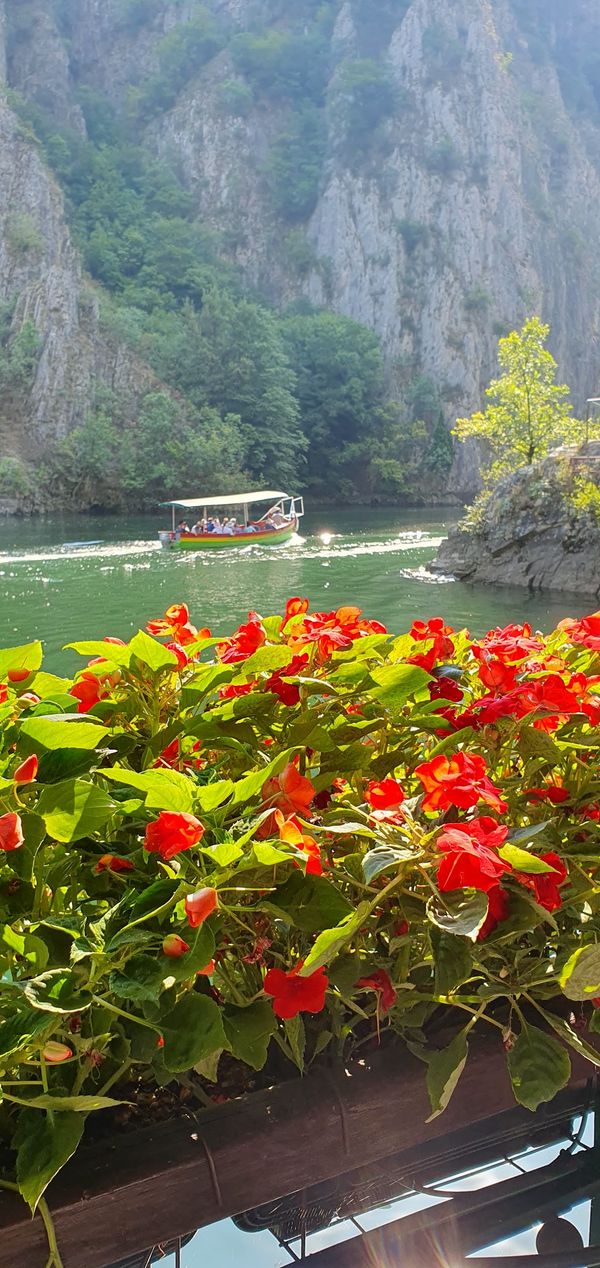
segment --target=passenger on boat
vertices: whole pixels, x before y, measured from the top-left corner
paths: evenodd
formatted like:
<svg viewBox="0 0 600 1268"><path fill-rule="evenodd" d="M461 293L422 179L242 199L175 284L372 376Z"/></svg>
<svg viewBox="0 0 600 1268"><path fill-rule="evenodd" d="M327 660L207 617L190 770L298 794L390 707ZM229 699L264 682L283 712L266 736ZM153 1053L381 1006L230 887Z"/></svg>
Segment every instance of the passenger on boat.
<svg viewBox="0 0 600 1268"><path fill-rule="evenodd" d="M285 526L288 522L287 518L279 508L276 508L272 515L272 520L275 527L278 528Z"/></svg>
<svg viewBox="0 0 600 1268"><path fill-rule="evenodd" d="M206 524L206 532L212 533L217 532L215 522L212 517L209 517Z"/></svg>
<svg viewBox="0 0 600 1268"><path fill-rule="evenodd" d="M176 530L175 535L176 540L179 541L181 537L184 533L189 534L190 530L187 521L183 520L178 523Z"/></svg>
<svg viewBox="0 0 600 1268"><path fill-rule="evenodd" d="M223 535L233 535L235 530L236 522L234 518L226 520L223 525L221 530Z"/></svg>
<svg viewBox="0 0 600 1268"><path fill-rule="evenodd" d="M204 531L205 520L199 520L192 526L191 533L196 536L202 535Z"/></svg>

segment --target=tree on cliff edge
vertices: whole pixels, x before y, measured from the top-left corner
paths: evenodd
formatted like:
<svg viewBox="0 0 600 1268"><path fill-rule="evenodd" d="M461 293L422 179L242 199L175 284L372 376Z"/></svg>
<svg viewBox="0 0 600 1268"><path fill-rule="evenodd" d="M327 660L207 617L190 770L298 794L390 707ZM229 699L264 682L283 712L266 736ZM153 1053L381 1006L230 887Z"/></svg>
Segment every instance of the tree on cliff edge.
<svg viewBox="0 0 600 1268"><path fill-rule="evenodd" d="M516 469L545 457L552 448L566 440L579 441L581 426L572 417L572 407L568 400L569 387L556 383L557 364L545 345L550 329L536 316L526 321L520 332L515 331L499 340L499 363L504 375L490 383L486 395L490 402L484 412L476 412L469 418L459 419L453 434L461 441L473 436L485 440L491 451L492 463L484 473L485 482L489 485Z"/></svg>

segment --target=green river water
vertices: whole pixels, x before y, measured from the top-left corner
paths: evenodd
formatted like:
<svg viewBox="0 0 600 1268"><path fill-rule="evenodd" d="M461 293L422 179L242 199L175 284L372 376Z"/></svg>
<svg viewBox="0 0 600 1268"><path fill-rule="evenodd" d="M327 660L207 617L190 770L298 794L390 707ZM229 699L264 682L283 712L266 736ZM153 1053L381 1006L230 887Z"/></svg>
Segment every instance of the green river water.
<svg viewBox="0 0 600 1268"><path fill-rule="evenodd" d="M520 589L471 587L427 572L437 545L457 516L455 510L370 510L362 508L313 511L302 521L300 537L284 547L252 547L219 554L175 555L160 551L156 535L162 515L130 517L84 516L5 522L0 526L0 642L6 646L40 637L46 645L46 668L67 671L78 659L59 650L68 641L112 634L125 638L175 601L187 601L196 625L210 625L215 633L230 633L252 607L265 614L281 610L288 595L307 595L316 611L354 602L397 633L407 628L414 618L442 614L455 626L468 625L474 634L509 620L527 620L544 630L566 614L581 615L595 604L570 595L532 596Z"/></svg>

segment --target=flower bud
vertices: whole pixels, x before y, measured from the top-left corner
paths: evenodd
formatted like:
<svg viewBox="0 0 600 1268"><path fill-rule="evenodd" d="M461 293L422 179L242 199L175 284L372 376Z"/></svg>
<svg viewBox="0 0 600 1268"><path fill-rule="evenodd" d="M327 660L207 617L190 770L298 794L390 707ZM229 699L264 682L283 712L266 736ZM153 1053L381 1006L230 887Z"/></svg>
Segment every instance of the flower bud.
<svg viewBox="0 0 600 1268"><path fill-rule="evenodd" d="M14 784L24 784L32 782L36 780L39 764L38 757L34 754L29 757L18 766L13 775Z"/></svg>
<svg viewBox="0 0 600 1268"><path fill-rule="evenodd" d="M185 900L185 911L191 928L197 928L218 908L218 898L217 891L213 888L207 887L187 896Z"/></svg>
<svg viewBox="0 0 600 1268"><path fill-rule="evenodd" d="M72 1051L67 1045L53 1041L47 1042L42 1051L42 1056L45 1061L52 1064L58 1064L70 1059L73 1055Z"/></svg>
<svg viewBox="0 0 600 1268"><path fill-rule="evenodd" d="M171 958L178 958L190 950L189 945L178 935L173 933L166 936L163 940L162 949L164 955Z"/></svg>

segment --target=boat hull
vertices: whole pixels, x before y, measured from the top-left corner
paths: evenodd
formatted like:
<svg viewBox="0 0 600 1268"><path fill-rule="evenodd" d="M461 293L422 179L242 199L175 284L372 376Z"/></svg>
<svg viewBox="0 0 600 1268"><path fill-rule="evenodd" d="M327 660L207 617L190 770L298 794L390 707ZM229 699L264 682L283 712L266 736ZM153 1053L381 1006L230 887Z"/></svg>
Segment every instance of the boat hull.
<svg viewBox="0 0 600 1268"><path fill-rule="evenodd" d="M173 534L163 533L159 535L162 547L167 550L181 552L214 551L238 549L254 545L280 545L289 541L298 530L298 520L279 529L231 535L207 534L200 536L183 536L177 541Z"/></svg>

